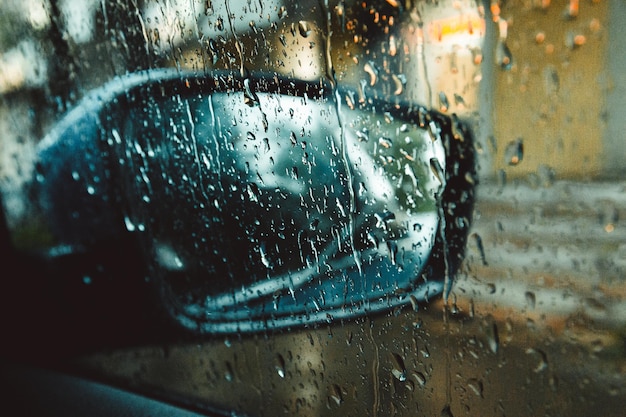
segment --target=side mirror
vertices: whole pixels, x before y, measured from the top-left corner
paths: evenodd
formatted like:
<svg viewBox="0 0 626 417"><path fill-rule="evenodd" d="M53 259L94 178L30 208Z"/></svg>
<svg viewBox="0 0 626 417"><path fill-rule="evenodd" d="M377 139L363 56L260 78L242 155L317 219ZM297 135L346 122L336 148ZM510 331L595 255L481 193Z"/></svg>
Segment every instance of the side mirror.
<svg viewBox="0 0 626 417"><path fill-rule="evenodd" d="M266 75L243 78L228 71L207 75L161 70L130 75L116 80L85 98L41 143L34 190L51 244L44 251L48 260L60 253L93 251L101 241L118 242L127 238L138 242L138 255L147 266L152 285L157 289L163 306L180 326L202 333L244 332L329 322L423 302L446 292L462 257L473 200L474 176L473 137L464 123L455 118L400 102L388 103L373 97L359 101L356 92L334 89L321 82L296 82Z"/></svg>

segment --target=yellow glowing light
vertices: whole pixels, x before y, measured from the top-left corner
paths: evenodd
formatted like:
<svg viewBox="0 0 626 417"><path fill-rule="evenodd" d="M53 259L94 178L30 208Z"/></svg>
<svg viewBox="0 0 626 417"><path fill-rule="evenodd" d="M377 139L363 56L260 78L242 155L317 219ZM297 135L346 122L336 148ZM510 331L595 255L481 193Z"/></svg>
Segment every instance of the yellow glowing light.
<svg viewBox="0 0 626 417"><path fill-rule="evenodd" d="M461 16L438 20L431 23L429 33L435 39L441 41L450 36L482 34L485 30L485 21L478 16Z"/></svg>

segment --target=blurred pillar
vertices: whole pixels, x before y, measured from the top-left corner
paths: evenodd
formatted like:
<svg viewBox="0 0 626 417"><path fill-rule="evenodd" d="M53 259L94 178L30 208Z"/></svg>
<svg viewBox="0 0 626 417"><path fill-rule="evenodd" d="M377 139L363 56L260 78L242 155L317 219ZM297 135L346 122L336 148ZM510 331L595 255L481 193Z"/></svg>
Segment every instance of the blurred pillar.
<svg viewBox="0 0 626 417"><path fill-rule="evenodd" d="M603 152L606 148L605 133L607 129L607 92L610 86L610 76L607 64L611 31L608 19L610 4L605 0L580 1L556 1L508 2L501 7L494 1L492 11L498 41L494 51L497 68L494 78L493 133L489 151L493 154L492 173L505 173L507 178L535 176L541 181L549 181L551 177L561 178L592 179L606 174Z"/></svg>

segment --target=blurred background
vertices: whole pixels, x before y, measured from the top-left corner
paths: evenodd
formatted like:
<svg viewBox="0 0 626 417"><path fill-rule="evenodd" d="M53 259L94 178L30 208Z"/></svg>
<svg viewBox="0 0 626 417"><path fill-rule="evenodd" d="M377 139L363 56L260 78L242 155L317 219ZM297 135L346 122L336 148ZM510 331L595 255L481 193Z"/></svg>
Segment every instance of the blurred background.
<svg viewBox="0 0 626 417"><path fill-rule="evenodd" d="M32 327L13 326L8 329L30 334L28 354L33 362L205 412L226 410L234 415L350 415L621 416L626 406L626 247L625 214L626 50L626 3L620 0L495 0L490 3L443 1L440 15L424 16L425 27L452 28L423 34L430 51L425 81L432 93L424 95L419 85L412 90L415 99L440 111L462 115L474 129L478 171L475 206L465 257L447 303L440 299L417 307L399 308L384 314L311 328L246 335L138 339L122 347L109 340L74 351L49 350L47 345L55 333ZM60 117L89 90L130 71L167 67L205 71L243 66L242 48L247 65L302 79L316 79L325 72L323 36L299 17L299 8L276 1L219 2L22 0L3 2L0 8L0 185L6 221L14 242L33 240L28 224L29 198L22 187L32 177L35 146ZM338 34L333 42L338 82L353 83L347 62L360 52ZM258 41L280 43L273 56L256 55L253 48ZM384 5L408 10L414 5L388 0ZM332 14L344 13L344 2L331 6ZM21 280L19 273L3 274L5 280ZM450 25L456 15L464 15L463 24ZM157 323L149 334L160 335Z"/></svg>

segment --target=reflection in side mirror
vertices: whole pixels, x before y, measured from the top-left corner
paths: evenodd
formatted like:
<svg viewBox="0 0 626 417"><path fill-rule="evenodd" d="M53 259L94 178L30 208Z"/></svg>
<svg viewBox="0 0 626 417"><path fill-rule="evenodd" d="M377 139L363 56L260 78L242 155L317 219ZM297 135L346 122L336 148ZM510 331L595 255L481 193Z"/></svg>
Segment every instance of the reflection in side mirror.
<svg viewBox="0 0 626 417"><path fill-rule="evenodd" d="M151 71L121 78L90 95L41 142L35 190L52 242L47 256L53 257L60 249L87 251L101 240L135 239L165 308L183 326L202 333L250 331L331 321L426 301L443 292L462 255L473 197L474 165L471 134L461 121L418 107L372 99L360 101L352 91L333 91L328 84L287 81L273 76L241 78L232 73L216 73L206 76L167 71Z"/></svg>

